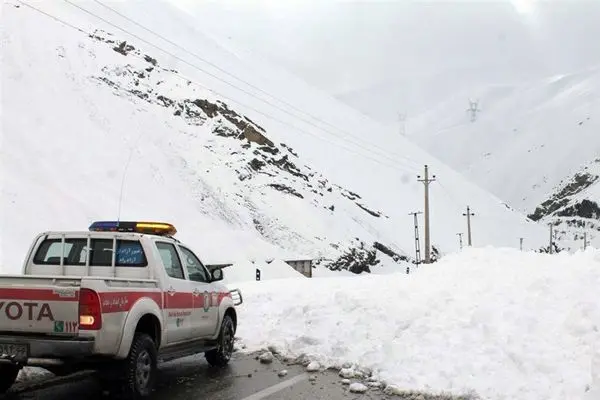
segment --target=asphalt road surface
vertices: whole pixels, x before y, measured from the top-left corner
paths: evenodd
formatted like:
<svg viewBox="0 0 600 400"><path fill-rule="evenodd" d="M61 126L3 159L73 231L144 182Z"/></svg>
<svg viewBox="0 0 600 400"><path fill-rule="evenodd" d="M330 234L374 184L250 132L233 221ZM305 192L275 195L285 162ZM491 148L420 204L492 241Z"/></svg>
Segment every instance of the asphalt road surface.
<svg viewBox="0 0 600 400"><path fill-rule="evenodd" d="M388 398L378 389L370 389L366 394L356 394L348 392L348 387L341 384L341 379L333 370L308 374L301 365L285 365L276 359L272 364L261 364L255 358L255 354L236 353L228 368L216 369L209 366L201 355L190 357L159 365L160 371L156 390L150 399L155 400L197 400L201 399L222 400L294 400L302 399L322 400L383 399ZM57 400L86 398L86 400L110 400L109 394L103 393L94 379L89 377L76 379L62 379L62 383L43 388L38 383L18 385L15 392L0 397L1 400ZM279 377L277 373L285 368L289 372L285 377ZM316 380L311 381L311 375L316 375Z"/></svg>

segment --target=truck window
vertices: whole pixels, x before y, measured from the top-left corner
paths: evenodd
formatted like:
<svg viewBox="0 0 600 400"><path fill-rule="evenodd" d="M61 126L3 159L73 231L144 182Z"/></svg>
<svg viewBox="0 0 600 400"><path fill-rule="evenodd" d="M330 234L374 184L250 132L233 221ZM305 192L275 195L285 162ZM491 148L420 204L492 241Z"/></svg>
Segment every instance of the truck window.
<svg viewBox="0 0 600 400"><path fill-rule="evenodd" d="M117 256L115 262L116 266L123 267L143 267L147 265L147 260L140 242L135 240L117 240ZM90 244L90 266L112 266L113 239L91 239ZM34 263L40 265L60 265L60 259L62 247L61 239L46 239L39 247L34 258ZM87 253L87 239L78 238L80 239L65 239L64 256L64 265L71 265L80 266L85 265Z"/></svg>
<svg viewBox="0 0 600 400"><path fill-rule="evenodd" d="M184 256L184 259L188 274L190 280L197 282L209 282L207 273L199 259L194 255L192 251L182 246L179 246Z"/></svg>
<svg viewBox="0 0 600 400"><path fill-rule="evenodd" d="M60 258L63 257L63 265L85 265L85 255L81 258L81 253L86 245L86 239L65 239L64 250L63 248L61 239L45 239L39 247L34 257L33 261L35 264L48 265L60 265Z"/></svg>
<svg viewBox="0 0 600 400"><path fill-rule="evenodd" d="M118 239L117 246L115 265L119 267L143 267L147 266L147 260L140 242L136 240L124 240ZM113 239L91 239L91 251L90 266L112 266ZM85 253L83 257L85 260Z"/></svg>
<svg viewBox="0 0 600 400"><path fill-rule="evenodd" d="M147 260L143 249L140 242L136 240L117 240L117 245L116 266L147 266Z"/></svg>
<svg viewBox="0 0 600 400"><path fill-rule="evenodd" d="M185 279L184 276L182 267L181 262L177 253L175 246L172 244L164 242L156 242L156 245L166 271L167 275L173 278L180 279Z"/></svg>

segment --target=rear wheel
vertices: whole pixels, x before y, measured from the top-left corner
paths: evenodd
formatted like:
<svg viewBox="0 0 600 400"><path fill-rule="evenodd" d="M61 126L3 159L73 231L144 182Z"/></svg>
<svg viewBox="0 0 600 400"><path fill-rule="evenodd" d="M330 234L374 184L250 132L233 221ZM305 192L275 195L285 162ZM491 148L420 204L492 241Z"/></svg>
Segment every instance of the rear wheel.
<svg viewBox="0 0 600 400"><path fill-rule="evenodd" d="M0 393L5 393L13 385L17 378L20 368L17 366L9 364L2 364L0 367Z"/></svg>
<svg viewBox="0 0 600 400"><path fill-rule="evenodd" d="M129 355L125 361L124 367L125 371L122 383L122 394L129 399L142 399L148 397L151 393L155 384L157 372L157 351L155 343L149 335L145 334L137 333L132 343Z"/></svg>
<svg viewBox="0 0 600 400"><path fill-rule="evenodd" d="M205 353L205 358L210 365L220 367L226 366L229 362L233 353L235 330L233 319L229 315L225 315L221 325L221 330L217 342L217 348Z"/></svg>

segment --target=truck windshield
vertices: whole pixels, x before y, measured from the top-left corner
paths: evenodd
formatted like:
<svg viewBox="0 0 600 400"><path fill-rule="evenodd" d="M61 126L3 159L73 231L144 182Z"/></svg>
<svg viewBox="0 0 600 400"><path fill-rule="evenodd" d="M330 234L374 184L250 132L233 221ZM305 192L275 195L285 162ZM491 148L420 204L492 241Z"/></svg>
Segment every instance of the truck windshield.
<svg viewBox="0 0 600 400"><path fill-rule="evenodd" d="M34 264L43 265L60 265L60 258L63 257L63 264L67 265L82 266L86 264L87 250L87 239L79 238L75 239L71 238L65 238L64 250L61 239L47 239L42 242L37 251L33 260ZM139 241L135 240L124 240L118 239L115 260L115 265L121 267L143 267L147 265L147 260L143 249ZM90 244L90 266L112 266L113 239L91 239Z"/></svg>

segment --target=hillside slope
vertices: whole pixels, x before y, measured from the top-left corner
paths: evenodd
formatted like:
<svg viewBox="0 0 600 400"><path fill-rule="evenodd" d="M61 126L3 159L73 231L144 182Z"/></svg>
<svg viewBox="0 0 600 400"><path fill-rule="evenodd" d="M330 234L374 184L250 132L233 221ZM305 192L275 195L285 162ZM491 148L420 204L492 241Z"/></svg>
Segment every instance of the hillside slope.
<svg viewBox="0 0 600 400"><path fill-rule="evenodd" d="M560 183L546 200L540 204L530 216L534 220L539 221L553 225L557 241L561 247L571 250L581 249L586 246L600 247L600 237L598 233L600 229L600 205L597 201L600 197L600 157L582 168L577 173Z"/></svg>
<svg viewBox="0 0 600 400"><path fill-rule="evenodd" d="M151 0L143 3L119 2L121 16L98 3L47 2L34 4L38 10L13 2L4 3L2 15L2 191L1 272L17 272L33 234L49 229L83 229L93 220L114 218L166 220L177 225L180 239L194 245L205 260L218 261L249 258L323 257L333 261L352 248L361 248L365 258L373 254L384 261L371 267L374 272L383 265L403 267L373 247L376 242L395 252L397 261L412 255L414 243L411 211L421 209L424 188L415 178L426 162L440 178L432 188L432 241L442 253L457 249L456 234L465 224L462 212L467 203L479 214L474 221L474 244L516 246L518 236L525 236L533 249L543 242L544 231L422 150L370 120L273 68L238 58L195 30L194 21L163 2ZM169 42L160 39L137 24L169 36ZM218 69L201 63L199 56L211 61ZM230 83L232 73L241 78L234 85Z"/></svg>
<svg viewBox="0 0 600 400"><path fill-rule="evenodd" d="M600 67L576 73L549 78L544 81L512 86L484 86L459 93L452 99L409 121L409 131L410 137L447 163L519 210L530 213L543 201L550 197L554 188L577 173L583 166L596 158L600 152ZM469 99L479 100L479 112L475 122L470 122Z"/></svg>

